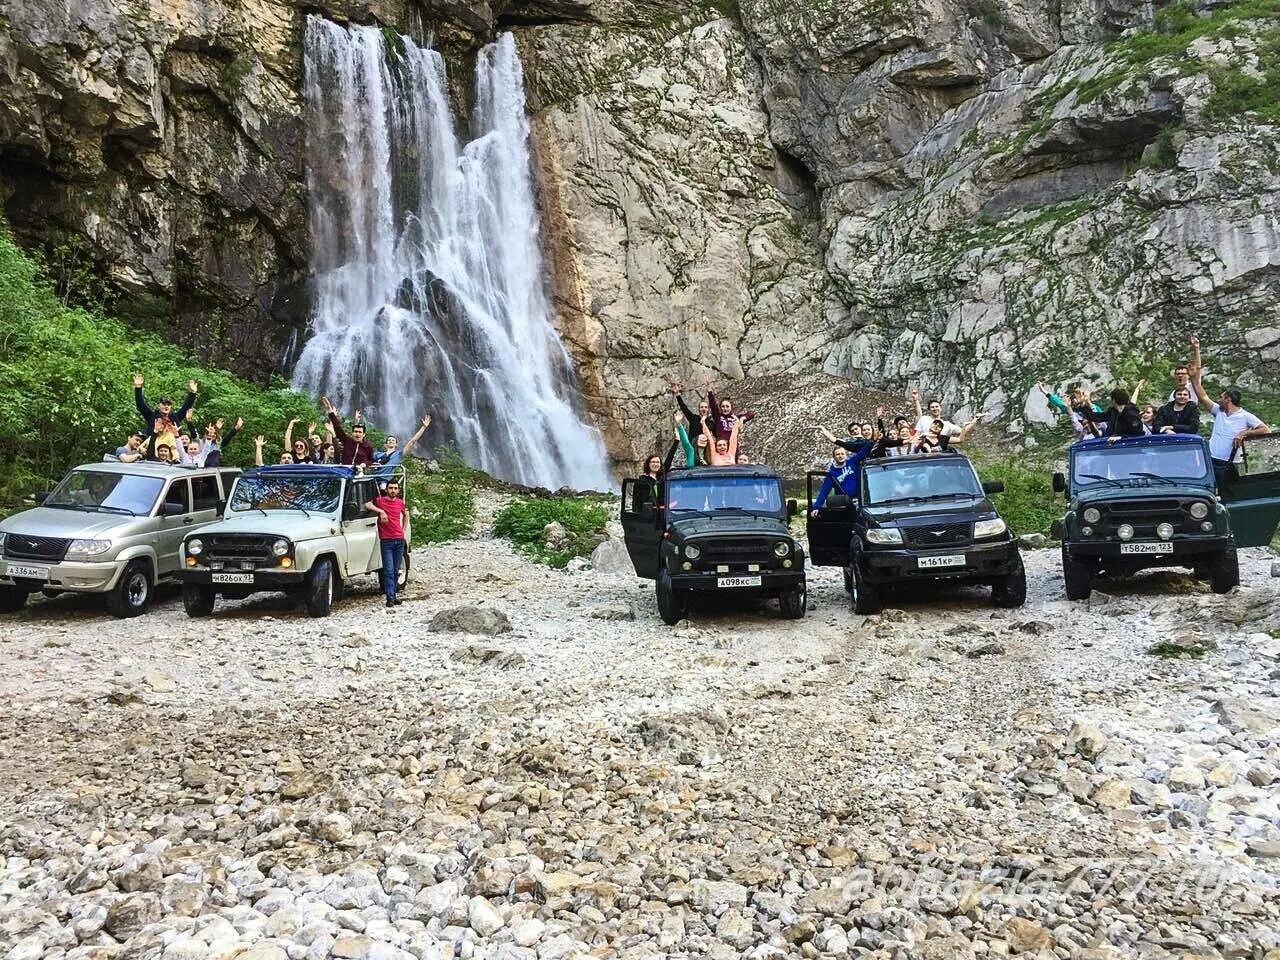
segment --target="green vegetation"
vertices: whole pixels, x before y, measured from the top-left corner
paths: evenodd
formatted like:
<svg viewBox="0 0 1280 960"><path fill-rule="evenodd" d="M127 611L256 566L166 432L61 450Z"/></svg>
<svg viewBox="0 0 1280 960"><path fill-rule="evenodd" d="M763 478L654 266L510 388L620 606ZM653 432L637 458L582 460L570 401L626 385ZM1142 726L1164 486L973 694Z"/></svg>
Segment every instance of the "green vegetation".
<svg viewBox="0 0 1280 960"><path fill-rule="evenodd" d="M1051 483L1052 466L1038 464L1023 455L1008 455L986 459L974 453L975 468L983 481L1003 481L1006 491L991 498L1000 514L1016 534L1037 533L1049 536L1052 521L1061 517L1063 502L1060 495L1053 493Z"/></svg>
<svg viewBox="0 0 1280 960"><path fill-rule="evenodd" d="M451 541L470 534L475 517L475 487L487 480L486 475L466 465L455 452L449 451L439 458L440 472L428 472L419 461L406 460L407 495L412 521L412 546Z"/></svg>
<svg viewBox="0 0 1280 960"><path fill-rule="evenodd" d="M1165 641L1154 644L1148 648L1148 653L1162 659L1179 659L1185 657L1200 659L1206 655L1207 648L1200 646L1185 646L1177 643Z"/></svg>
<svg viewBox="0 0 1280 960"><path fill-rule="evenodd" d="M601 532L610 515L609 498L586 496L545 498L533 497L517 497L496 515L493 527L494 534L511 540L519 550L535 561L557 568L564 568L573 557L590 555L596 544L595 535ZM553 522L561 525L565 533L563 543L554 548L547 543L545 528Z"/></svg>
<svg viewBox="0 0 1280 960"><path fill-rule="evenodd" d="M1171 126L1166 126L1160 130L1151 146L1146 166L1156 169L1173 169L1177 162L1177 150L1173 141L1176 128Z"/></svg>

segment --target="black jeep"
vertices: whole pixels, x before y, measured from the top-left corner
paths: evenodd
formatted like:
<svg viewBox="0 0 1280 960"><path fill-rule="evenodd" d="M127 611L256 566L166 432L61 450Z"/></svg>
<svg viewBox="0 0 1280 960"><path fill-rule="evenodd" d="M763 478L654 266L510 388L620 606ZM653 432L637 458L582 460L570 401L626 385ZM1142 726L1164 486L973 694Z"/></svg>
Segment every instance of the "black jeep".
<svg viewBox="0 0 1280 960"><path fill-rule="evenodd" d="M1016 539L987 496L1004 490L1001 481L981 483L970 461L956 452L869 459L859 466L859 496L855 499L837 491L816 504L814 490L828 475L810 472L808 537L811 559L816 566L842 566L853 609L861 615L879 611L886 588L924 581L952 581L992 585L992 599L999 607L1021 607L1026 597L1025 571Z"/></svg>
<svg viewBox="0 0 1280 960"><path fill-rule="evenodd" d="M1054 474L1054 490L1065 493L1068 503L1064 516L1054 524L1054 535L1061 539L1065 593L1071 601L1089 598L1094 579L1102 575L1124 576L1149 567L1184 566L1209 583L1213 593L1225 593L1239 583L1238 546L1263 546L1270 541L1280 517L1280 474L1274 462L1280 437L1266 436L1247 440L1244 460L1217 491L1208 442L1197 434L1174 434L1119 438L1110 442L1103 438L1078 441L1069 449L1067 474Z"/></svg>
<svg viewBox="0 0 1280 960"><path fill-rule="evenodd" d="M696 594L728 594L778 598L781 615L792 620L803 616L806 608L805 553L788 531L788 519L796 513L796 501L784 501L782 481L776 472L759 465L725 467L707 467L671 470L658 485L628 480L622 485L622 519L626 545L637 575L656 581L656 598L661 619L670 626L685 617Z"/></svg>

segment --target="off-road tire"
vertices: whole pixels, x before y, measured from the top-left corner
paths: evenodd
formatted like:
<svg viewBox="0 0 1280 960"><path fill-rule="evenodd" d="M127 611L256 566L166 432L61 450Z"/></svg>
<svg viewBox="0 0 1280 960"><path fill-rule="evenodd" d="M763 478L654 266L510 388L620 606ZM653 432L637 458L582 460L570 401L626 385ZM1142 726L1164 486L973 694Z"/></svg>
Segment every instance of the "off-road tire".
<svg viewBox="0 0 1280 960"><path fill-rule="evenodd" d="M1092 592L1092 573L1085 565L1073 559L1064 552L1062 559L1065 592L1068 600L1073 601L1087 600Z"/></svg>
<svg viewBox="0 0 1280 960"><path fill-rule="evenodd" d="M147 613L153 596L153 588L150 563L143 559L136 559L129 562L114 587L106 595L107 606L110 613L117 618L131 618Z"/></svg>
<svg viewBox="0 0 1280 960"><path fill-rule="evenodd" d="M182 585L182 598L185 612L191 618L210 616L214 611L217 593L213 587L199 584L188 583Z"/></svg>
<svg viewBox="0 0 1280 960"><path fill-rule="evenodd" d="M807 590L805 585L791 588L779 595L779 611L782 619L802 619L807 608Z"/></svg>
<svg viewBox="0 0 1280 960"><path fill-rule="evenodd" d="M656 582L655 591L659 615L665 625L673 626L686 617L688 605L687 598L673 586L669 572L665 569L661 569Z"/></svg>
<svg viewBox="0 0 1280 960"><path fill-rule="evenodd" d="M851 586L850 597L851 606L854 612L861 615L871 615L879 612L881 608L881 600L879 588L875 585L867 583L856 556L851 561L848 568Z"/></svg>
<svg viewBox="0 0 1280 960"><path fill-rule="evenodd" d="M314 618L326 617L330 614L335 596L334 578L335 572L332 561L326 557L316 561L307 576L303 595L307 613Z"/></svg>
<svg viewBox="0 0 1280 960"><path fill-rule="evenodd" d="M1220 554L1214 557L1206 564L1211 591L1216 594L1224 594L1239 585L1240 580L1237 550L1233 547L1225 550Z"/></svg>
<svg viewBox="0 0 1280 960"><path fill-rule="evenodd" d="M14 587L5 586L0 588L0 614L14 613L22 609L26 604L28 596L28 591Z"/></svg>
<svg viewBox="0 0 1280 960"><path fill-rule="evenodd" d="M997 607L1006 608L1017 608L1025 604L1027 590L1025 568L1020 554L1015 557L1016 563L1013 571L992 584L992 601Z"/></svg>

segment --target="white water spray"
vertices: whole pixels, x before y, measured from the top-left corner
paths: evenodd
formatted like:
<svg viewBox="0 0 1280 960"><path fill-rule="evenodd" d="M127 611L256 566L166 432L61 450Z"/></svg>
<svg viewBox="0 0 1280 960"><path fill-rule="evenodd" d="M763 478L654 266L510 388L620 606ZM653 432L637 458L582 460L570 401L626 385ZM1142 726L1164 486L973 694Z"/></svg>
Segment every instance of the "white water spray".
<svg viewBox="0 0 1280 960"><path fill-rule="evenodd" d="M311 331L294 371L294 385L314 394L326 394L343 411L361 408L367 420L406 437L426 411L433 417L429 441L451 440L468 462L497 477L536 486L607 489L610 485L601 438L575 412L576 384L572 363L550 320L531 174L521 66L510 33L482 50L476 66L474 140L461 145L448 104L444 62L437 52L373 27L346 27L309 15L305 43L305 90L308 124L308 175L315 282Z"/></svg>

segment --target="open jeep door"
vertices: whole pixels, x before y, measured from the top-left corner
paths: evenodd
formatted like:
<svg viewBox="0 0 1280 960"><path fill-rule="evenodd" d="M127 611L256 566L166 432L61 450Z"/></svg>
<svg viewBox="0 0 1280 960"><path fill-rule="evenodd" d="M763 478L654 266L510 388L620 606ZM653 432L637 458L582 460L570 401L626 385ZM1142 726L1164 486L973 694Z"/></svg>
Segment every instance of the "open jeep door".
<svg viewBox="0 0 1280 960"><path fill-rule="evenodd" d="M1280 433L1248 438L1243 443L1243 461L1238 464L1238 475L1220 486L1219 495L1229 511L1231 526L1237 546L1265 546L1270 543L1280 522Z"/></svg>
<svg viewBox="0 0 1280 960"><path fill-rule="evenodd" d="M830 475L825 471L812 471L807 474L807 535L809 546L809 559L816 566L830 566L845 567L848 563L857 502L848 497L833 483L833 487L817 517L813 516L814 502L822 483Z"/></svg>
<svg viewBox="0 0 1280 960"><path fill-rule="evenodd" d="M621 517L626 547L636 573L640 577L656 580L659 566L660 527L659 519L661 508L643 496L637 496L636 481L628 478L622 485Z"/></svg>

